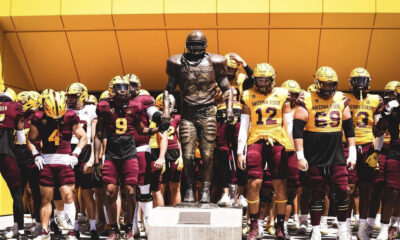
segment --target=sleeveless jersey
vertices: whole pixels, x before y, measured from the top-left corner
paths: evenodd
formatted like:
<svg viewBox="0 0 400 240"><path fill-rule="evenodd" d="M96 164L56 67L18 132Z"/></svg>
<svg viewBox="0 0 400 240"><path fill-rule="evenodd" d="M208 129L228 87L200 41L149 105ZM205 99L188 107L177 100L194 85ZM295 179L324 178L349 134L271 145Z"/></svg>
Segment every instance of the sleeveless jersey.
<svg viewBox="0 0 400 240"><path fill-rule="evenodd" d="M45 154L51 154L55 153L60 154L71 154L71 144L70 144L73 132L73 126L79 123L79 118L73 110L67 110L65 114L61 119L57 120L46 116L45 111L39 111L35 112L31 122L31 124L37 127L39 131L40 138L43 144L42 153Z"/></svg>
<svg viewBox="0 0 400 240"><path fill-rule="evenodd" d="M305 131L314 132L338 132L342 131L342 120L343 112L344 108L348 105L349 101L342 92L335 92L334 96L326 100L318 96L317 92L311 92L311 93L303 91L300 95L297 101L299 105L304 107L308 112L309 116L305 127Z"/></svg>
<svg viewBox="0 0 400 240"><path fill-rule="evenodd" d="M23 108L21 104L16 102L0 102L0 153L11 157L15 157L14 153L15 147L14 136L14 132L16 128L17 120L22 117L24 113Z"/></svg>
<svg viewBox="0 0 400 240"><path fill-rule="evenodd" d="M82 109L78 110L70 109L74 111L80 119L80 123L85 131L87 135L87 140L88 138L87 144L91 144L92 140L92 128L91 123L92 125L92 120L97 118L96 111L96 106L94 105L85 105ZM74 135L73 135L71 140L71 144L77 144L79 143L79 139Z"/></svg>
<svg viewBox="0 0 400 240"><path fill-rule="evenodd" d="M383 104L383 100L379 95L373 94L369 94L362 100L357 99L352 93L348 93L344 95L349 99L349 107L353 118L353 122L355 130L355 137L356 145L363 145L372 142L374 136L373 135L374 117L376 110L380 108Z"/></svg>
<svg viewBox="0 0 400 240"><path fill-rule="evenodd" d="M289 93L286 89L276 87L269 93L266 95L256 91L254 87L243 92L242 99L243 103L247 105L250 109L250 119L251 125L249 131L249 135L247 143L249 145L254 143L262 139L272 138L284 146L285 138L282 129L283 125L282 114L283 105L287 100Z"/></svg>

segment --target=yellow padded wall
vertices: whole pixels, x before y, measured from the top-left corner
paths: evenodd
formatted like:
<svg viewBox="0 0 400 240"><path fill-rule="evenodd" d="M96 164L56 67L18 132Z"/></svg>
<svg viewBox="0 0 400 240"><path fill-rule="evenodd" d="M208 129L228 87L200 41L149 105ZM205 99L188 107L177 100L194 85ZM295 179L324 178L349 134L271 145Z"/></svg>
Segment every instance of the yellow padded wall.
<svg viewBox="0 0 400 240"><path fill-rule="evenodd" d="M269 23L269 0L250 0L246 1L238 0L217 0L217 18L219 27L228 28L258 28L267 27Z"/></svg>
<svg viewBox="0 0 400 240"><path fill-rule="evenodd" d="M365 67L371 34L372 30L368 29L322 29L318 63L319 66L328 65L335 69L339 77L339 89L349 89L348 77L352 69L356 67Z"/></svg>
<svg viewBox="0 0 400 240"><path fill-rule="evenodd" d="M27 32L23 33L19 33L20 40L34 78L39 91L48 88L52 88L56 90L64 90L68 82L73 82L78 80L71 55L66 36L64 32Z"/></svg>
<svg viewBox="0 0 400 240"><path fill-rule="evenodd" d="M61 19L61 10L60 8L61 0L34 0L36 1L28 0L12 0L11 16L14 23L17 31L32 30L63 30L63 25Z"/></svg>
<svg viewBox="0 0 400 240"><path fill-rule="evenodd" d="M382 0L378 0L376 3L376 17L374 26L379 27L395 28L399 28L400 26L400 1L392 0L393 1Z"/></svg>
<svg viewBox="0 0 400 240"><path fill-rule="evenodd" d="M92 90L102 90L106 89L110 80L116 75L124 74L121 62L115 31L78 31L76 32L67 32L68 37L72 52L76 65L80 81ZM102 39L102 41L98 41L98 39Z"/></svg>
<svg viewBox="0 0 400 240"><path fill-rule="evenodd" d="M322 18L322 0L304 0L300 1L296 0L270 0L270 23L271 27L288 27L292 28L307 27L320 27Z"/></svg>
<svg viewBox="0 0 400 240"><path fill-rule="evenodd" d="M323 17L323 26L330 27L360 28L373 27L376 6L375 5L376 0L324 0L323 9L324 12Z"/></svg>
<svg viewBox="0 0 400 240"><path fill-rule="evenodd" d="M169 56L168 53L167 38L164 30L155 30L151 31L117 31L117 33L125 74L132 73L136 74L141 80L144 89L149 90L159 90L164 88L167 80L167 75L165 71L166 67L166 61ZM147 43L152 42L152 45Z"/></svg>
<svg viewBox="0 0 400 240"><path fill-rule="evenodd" d="M129 29L142 28L140 29L163 28L164 26L164 17L163 13L164 7L164 0L145 0L147 1L139 0L118 0L113 2L112 12L114 21L116 29Z"/></svg>
<svg viewBox="0 0 400 240"><path fill-rule="evenodd" d="M216 27L217 23L216 14L216 0L205 0L201 1L193 0L169 0L165 2L164 10L166 25L169 28L205 28Z"/></svg>
<svg viewBox="0 0 400 240"><path fill-rule="evenodd" d="M0 29L2 29L5 31L10 31L14 30L14 27L10 16L11 8L11 0L1 0L0 3Z"/></svg>
<svg viewBox="0 0 400 240"><path fill-rule="evenodd" d="M400 29L375 29L373 32L370 50L368 58L367 68L371 74L373 78L371 85L371 89L376 90L382 90L387 82L394 80L399 80L400 72L400 62L399 58L400 54Z"/></svg>
<svg viewBox="0 0 400 240"><path fill-rule="evenodd" d="M293 79L300 82L302 87L305 88L313 81L313 75L316 70L320 30L316 29L270 29L270 42L269 61L275 69L277 73L277 84L279 85L284 81L288 79Z"/></svg>

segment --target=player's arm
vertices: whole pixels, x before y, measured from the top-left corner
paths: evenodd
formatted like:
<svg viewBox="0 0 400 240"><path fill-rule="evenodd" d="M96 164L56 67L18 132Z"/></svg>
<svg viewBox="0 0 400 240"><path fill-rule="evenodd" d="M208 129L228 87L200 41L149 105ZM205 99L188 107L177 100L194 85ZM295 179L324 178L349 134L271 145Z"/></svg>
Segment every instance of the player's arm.
<svg viewBox="0 0 400 240"><path fill-rule="evenodd" d="M98 164L99 162L102 146L103 128L104 123L104 119L101 117L99 117L97 121L97 123L95 127L95 131L93 131L94 135L94 160L95 164Z"/></svg>
<svg viewBox="0 0 400 240"><path fill-rule="evenodd" d="M95 161L94 156L94 146L90 146L93 148L91 152L91 155L89 161L85 164L84 169L84 173L87 173L89 169L89 172L93 166ZM95 136L96 130L97 118L96 118L91 121L91 136L90 136L93 143Z"/></svg>
<svg viewBox="0 0 400 240"><path fill-rule="evenodd" d="M345 135L347 142L349 151L349 155L346 162L349 169L353 169L355 166L357 158L357 153L355 143L355 134L352 116L350 110L351 109L347 106L346 106L343 112L343 122L342 120L343 131Z"/></svg>
<svg viewBox="0 0 400 240"><path fill-rule="evenodd" d="M78 158L81 153L83 148L86 146L87 142L87 136L85 131L80 123L79 122L75 124L74 124L72 128L73 133L79 140L78 144L77 145L72 153L71 163L70 164L72 168L78 163Z"/></svg>
<svg viewBox="0 0 400 240"><path fill-rule="evenodd" d="M293 138L297 159L297 165L299 169L299 170L306 171L308 170L308 161L305 159L304 152L303 138L304 128L308 120L309 115L307 110L303 107L299 106L301 107L296 108L294 115L293 126Z"/></svg>
<svg viewBox="0 0 400 240"><path fill-rule="evenodd" d="M45 165L45 162L43 158L39 152L36 147L33 143L38 137L39 135L39 131L37 127L33 124L31 124L30 129L28 133L28 139L27 144L28 148L32 153L33 156L35 160L35 164L39 170L40 171L42 170L44 165Z"/></svg>
<svg viewBox="0 0 400 240"><path fill-rule="evenodd" d="M182 148L180 143L179 128L178 126L176 130L177 137L177 141L179 153L179 156L175 162L176 162L177 166L177 170L180 171L183 169L183 165Z"/></svg>
<svg viewBox="0 0 400 240"><path fill-rule="evenodd" d="M243 170L246 169L246 161L245 150L247 143L248 136L248 132L250 125L250 109L242 100L242 109L240 121L239 135L238 138L238 147L237 152L238 158L237 163L239 168Z"/></svg>
<svg viewBox="0 0 400 240"><path fill-rule="evenodd" d="M160 169L164 167L165 163L165 156L168 146L168 131L164 131L163 133L156 133L159 135L157 136L161 138L160 145L160 151L158 159L155 161L154 166L156 169Z"/></svg>
<svg viewBox="0 0 400 240"><path fill-rule="evenodd" d="M283 106L283 123L291 143L294 145L293 138L293 114L291 109L290 102L285 102L285 103Z"/></svg>
<svg viewBox="0 0 400 240"><path fill-rule="evenodd" d="M16 127L16 131L17 143L21 145L25 143L26 141L26 136L24 130L24 118L23 116L19 116L16 121L17 121Z"/></svg>

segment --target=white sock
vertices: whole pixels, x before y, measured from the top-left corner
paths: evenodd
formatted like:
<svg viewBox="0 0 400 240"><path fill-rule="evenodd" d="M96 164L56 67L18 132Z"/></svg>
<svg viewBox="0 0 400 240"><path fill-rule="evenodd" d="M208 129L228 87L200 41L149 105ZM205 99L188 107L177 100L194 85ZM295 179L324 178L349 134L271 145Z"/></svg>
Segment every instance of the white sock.
<svg viewBox="0 0 400 240"><path fill-rule="evenodd" d="M138 224L137 225L138 215L138 209L139 207L137 202L136 204L134 214L132 223L133 225L132 229L134 234L135 234L139 233Z"/></svg>
<svg viewBox="0 0 400 240"><path fill-rule="evenodd" d="M372 218L368 217L367 220L368 225L372 227L374 227L375 223L375 218Z"/></svg>
<svg viewBox="0 0 400 240"><path fill-rule="evenodd" d="M394 226L396 227L400 227L400 218L399 216Z"/></svg>
<svg viewBox="0 0 400 240"><path fill-rule="evenodd" d="M389 224L382 224L380 232L384 232L388 233L389 228Z"/></svg>
<svg viewBox="0 0 400 240"><path fill-rule="evenodd" d="M381 216L382 215L378 213L376 216L375 220L378 222L380 222Z"/></svg>
<svg viewBox="0 0 400 240"><path fill-rule="evenodd" d="M59 211L56 209L54 209L54 217L62 216L64 213L64 211Z"/></svg>
<svg viewBox="0 0 400 240"><path fill-rule="evenodd" d="M398 217L394 216L392 216L390 222L390 226L392 226L396 227L395 224L397 223Z"/></svg>
<svg viewBox="0 0 400 240"><path fill-rule="evenodd" d="M355 220L356 221L360 219L359 217L360 215L359 214L355 214L354 216Z"/></svg>
<svg viewBox="0 0 400 240"><path fill-rule="evenodd" d="M74 223L75 222L76 210L74 202L68 204L64 203L64 211L66 215L67 215L71 222L72 223Z"/></svg>
<svg viewBox="0 0 400 240"><path fill-rule="evenodd" d="M293 217L294 220L299 220L299 215L298 214L294 214Z"/></svg>
<svg viewBox="0 0 400 240"><path fill-rule="evenodd" d="M302 222L307 222L308 220L308 214L304 215L300 215L302 216L300 218Z"/></svg>
<svg viewBox="0 0 400 240"><path fill-rule="evenodd" d="M323 223L327 223L327 216L321 216L321 218L320 222Z"/></svg>
<svg viewBox="0 0 400 240"><path fill-rule="evenodd" d="M263 220L262 219L258 219L257 221L259 226L263 225Z"/></svg>
<svg viewBox="0 0 400 240"><path fill-rule="evenodd" d="M284 230L286 230L287 229L288 221L284 221Z"/></svg>
<svg viewBox="0 0 400 240"><path fill-rule="evenodd" d="M74 231L79 231L79 221L77 220L75 220L74 225Z"/></svg>
<svg viewBox="0 0 400 240"><path fill-rule="evenodd" d="M138 202L138 206L142 209L144 223L147 228L148 224L147 226L148 219L153 208L153 203L152 201L150 202Z"/></svg>
<svg viewBox="0 0 400 240"><path fill-rule="evenodd" d="M89 221L90 227L90 231L95 230L96 230L96 220L94 220L90 219Z"/></svg>
<svg viewBox="0 0 400 240"><path fill-rule="evenodd" d="M312 231L315 232L320 232L320 225L315 225L317 226L312 226Z"/></svg>
<svg viewBox="0 0 400 240"><path fill-rule="evenodd" d="M338 228L339 232L342 231L347 231L347 225L345 221L341 222L343 221L339 221L338 224Z"/></svg>

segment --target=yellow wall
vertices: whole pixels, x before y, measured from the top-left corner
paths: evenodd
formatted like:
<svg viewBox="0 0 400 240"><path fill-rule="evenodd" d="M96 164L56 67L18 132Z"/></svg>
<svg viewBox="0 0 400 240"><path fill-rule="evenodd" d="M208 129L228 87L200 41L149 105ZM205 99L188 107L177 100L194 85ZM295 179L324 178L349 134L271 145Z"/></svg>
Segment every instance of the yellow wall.
<svg viewBox="0 0 400 240"><path fill-rule="evenodd" d="M166 83L165 62L168 57L174 54L183 52L185 38L188 32L196 28L205 31L209 41L209 51L224 54L228 52L237 52L253 66L259 62L269 62L276 68L278 84L289 78L298 80L304 88L311 82L313 74L320 65L330 65L339 73L341 89L348 89L347 77L351 69L357 67L367 67L373 77L372 90L380 90L389 81L400 75L400 68L396 67L400 64L400 50L397 43L400 36L400 3L396 0L250 0L205 0L200 2L196 0L71 0L67 1L55 0L1 0L0 5L0 23L15 55L6 59L3 65L16 65L18 60L22 73L7 73L14 85L32 87L41 90L45 88L65 89L69 82L79 81L87 85L90 90L104 90L111 77L118 74L137 73L141 79L145 88L152 90L161 90Z"/></svg>

